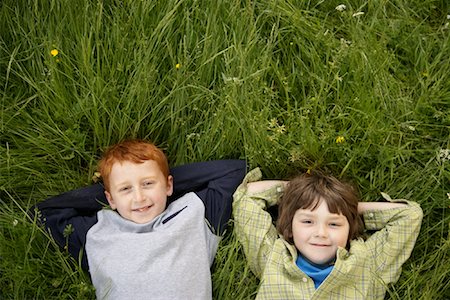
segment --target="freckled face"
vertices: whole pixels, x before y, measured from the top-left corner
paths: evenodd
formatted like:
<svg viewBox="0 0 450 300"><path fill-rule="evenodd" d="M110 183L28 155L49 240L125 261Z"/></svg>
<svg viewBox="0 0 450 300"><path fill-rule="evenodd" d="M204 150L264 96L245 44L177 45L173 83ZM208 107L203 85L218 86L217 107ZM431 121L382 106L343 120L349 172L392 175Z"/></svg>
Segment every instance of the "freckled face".
<svg viewBox="0 0 450 300"><path fill-rule="evenodd" d="M156 162L151 159L142 163L136 163L128 161L114 163L109 177L110 191L106 191L105 194L112 209L116 209L120 215L124 218L139 224L148 223L165 210L167 201L167 197L171 195L173 191L173 181L172 176L165 177Z"/></svg>
<svg viewBox="0 0 450 300"><path fill-rule="evenodd" d="M339 247L345 248L348 240L350 227L347 219L344 215L331 213L325 201L321 200L318 206L314 211L307 209L298 209L293 218L292 225L293 239L296 247L302 255L312 262L318 264L323 264L328 263L335 259L337 251Z"/></svg>

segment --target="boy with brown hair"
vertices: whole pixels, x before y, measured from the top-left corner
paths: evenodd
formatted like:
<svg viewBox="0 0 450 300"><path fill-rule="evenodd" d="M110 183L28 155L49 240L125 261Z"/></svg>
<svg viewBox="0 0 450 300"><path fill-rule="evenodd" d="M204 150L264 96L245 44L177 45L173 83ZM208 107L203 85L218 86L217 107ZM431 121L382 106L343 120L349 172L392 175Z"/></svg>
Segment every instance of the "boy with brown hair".
<svg viewBox="0 0 450 300"><path fill-rule="evenodd" d="M243 246L245 254L253 272L262 281L256 299L383 299L387 288L387 284L396 282L400 276L402 264L409 258L420 230L422 211L417 203L404 200L392 200L386 195L388 202L358 202L358 195L353 187L332 177L317 173L300 175L289 182L285 181L259 181L262 175L259 169L255 169L246 176L234 195L233 209L236 233ZM273 225L271 216L267 211L268 207L276 205L278 201L278 210L277 228ZM364 218L365 228L374 233L364 240L359 236L363 226L360 217Z"/></svg>
<svg viewBox="0 0 450 300"><path fill-rule="evenodd" d="M121 299L211 299L212 293L210 269L222 234L231 213L231 197L245 173L245 162L240 160L227 160L196 163L169 170L167 160L163 152L153 144L139 140L123 141L109 148L99 163L99 167L106 189L102 198L99 186L74 191L52 198L38 205L43 221L57 242L62 246L67 246L72 255L83 258L83 266L88 267L98 298ZM107 201L112 209L102 209L96 198L103 202ZM69 224L75 230L68 236L65 230Z"/></svg>

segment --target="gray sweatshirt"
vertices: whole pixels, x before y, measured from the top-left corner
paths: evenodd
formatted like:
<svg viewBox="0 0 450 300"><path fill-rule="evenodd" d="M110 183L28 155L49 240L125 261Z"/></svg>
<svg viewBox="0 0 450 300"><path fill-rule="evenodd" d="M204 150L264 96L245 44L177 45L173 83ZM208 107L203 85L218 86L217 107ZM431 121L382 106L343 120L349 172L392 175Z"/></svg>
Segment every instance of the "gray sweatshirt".
<svg viewBox="0 0 450 300"><path fill-rule="evenodd" d="M216 253L220 237L212 233L205 219L205 207L203 202L195 193L191 192L171 203L163 213L147 224L138 224L125 219L114 211L105 209L98 212L98 221L88 232L86 238L86 248L89 270L96 293L97 299L212 299L211 275L210 269Z"/></svg>

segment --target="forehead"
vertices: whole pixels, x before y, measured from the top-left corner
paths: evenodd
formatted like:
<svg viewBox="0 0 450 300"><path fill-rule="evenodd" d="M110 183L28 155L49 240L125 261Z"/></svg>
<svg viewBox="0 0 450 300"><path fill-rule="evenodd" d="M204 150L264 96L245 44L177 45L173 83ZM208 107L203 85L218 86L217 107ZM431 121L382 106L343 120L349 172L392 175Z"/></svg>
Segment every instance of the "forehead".
<svg viewBox="0 0 450 300"><path fill-rule="evenodd" d="M342 218L346 218L342 213L338 212L339 213L330 212L328 205L326 201L320 198L317 202L312 205L312 207L308 208L302 208L298 209L295 213L295 216L298 216L325 217Z"/></svg>
<svg viewBox="0 0 450 300"><path fill-rule="evenodd" d="M132 161L127 161L115 162L112 167L110 175L110 182L116 181L122 179L145 176L163 176L162 172L160 169L158 164L153 160L147 160L141 163L137 163Z"/></svg>

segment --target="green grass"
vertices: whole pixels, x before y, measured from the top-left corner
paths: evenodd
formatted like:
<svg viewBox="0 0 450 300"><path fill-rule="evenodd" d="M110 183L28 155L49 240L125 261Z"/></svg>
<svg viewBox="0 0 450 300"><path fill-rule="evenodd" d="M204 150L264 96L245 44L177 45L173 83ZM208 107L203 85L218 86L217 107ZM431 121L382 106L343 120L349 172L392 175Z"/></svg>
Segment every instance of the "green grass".
<svg viewBox="0 0 450 300"><path fill-rule="evenodd" d="M309 1L287 0L238 1L170 0L164 1L2 0L0 7L0 299L82 299L95 297L88 277L65 252L58 250L53 241L24 213L31 205L64 191L91 184L97 160L105 147L124 138L137 137L150 139L165 149L172 165L212 159L231 158L247 159L251 167L261 166L266 178L285 178L312 168L326 169L341 177L350 178L360 187L363 200L378 200L380 192L388 192L392 197L412 199L420 203L425 213L422 228L413 255L404 266L400 280L389 289L387 299L450 299L450 246L449 235L450 213L450 156L444 156L450 147L450 6L445 0L379 1ZM254 297L258 283L247 267L239 245L230 229L218 252L213 277L215 299L246 299ZM341 2L348 7L343 13L334 9ZM55 58L49 53L53 48L60 52ZM345 137L345 143L335 143L338 136Z"/></svg>

